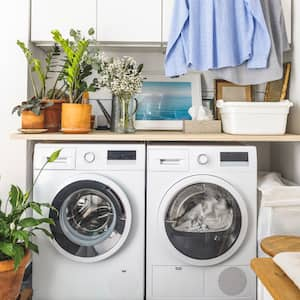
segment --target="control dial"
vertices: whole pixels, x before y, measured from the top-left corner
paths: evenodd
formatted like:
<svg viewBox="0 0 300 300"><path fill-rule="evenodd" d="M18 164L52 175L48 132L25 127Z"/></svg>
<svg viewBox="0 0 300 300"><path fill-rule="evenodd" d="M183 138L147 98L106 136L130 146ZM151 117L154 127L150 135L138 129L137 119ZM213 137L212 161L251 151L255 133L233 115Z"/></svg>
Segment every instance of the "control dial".
<svg viewBox="0 0 300 300"><path fill-rule="evenodd" d="M205 154L200 154L198 157L198 163L201 165L207 165L209 161L209 159L207 155Z"/></svg>
<svg viewBox="0 0 300 300"><path fill-rule="evenodd" d="M93 163L95 160L95 154L92 152L86 152L84 155L84 160L88 163Z"/></svg>

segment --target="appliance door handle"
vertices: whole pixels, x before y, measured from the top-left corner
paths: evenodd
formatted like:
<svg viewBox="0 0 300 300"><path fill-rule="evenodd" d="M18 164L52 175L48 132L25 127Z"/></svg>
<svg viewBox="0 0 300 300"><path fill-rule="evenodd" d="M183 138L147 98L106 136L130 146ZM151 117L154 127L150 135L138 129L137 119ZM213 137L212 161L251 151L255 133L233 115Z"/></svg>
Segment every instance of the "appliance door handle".
<svg viewBox="0 0 300 300"><path fill-rule="evenodd" d="M181 165L181 162L184 160L179 158L175 158L173 159L160 159L160 165L172 166Z"/></svg>

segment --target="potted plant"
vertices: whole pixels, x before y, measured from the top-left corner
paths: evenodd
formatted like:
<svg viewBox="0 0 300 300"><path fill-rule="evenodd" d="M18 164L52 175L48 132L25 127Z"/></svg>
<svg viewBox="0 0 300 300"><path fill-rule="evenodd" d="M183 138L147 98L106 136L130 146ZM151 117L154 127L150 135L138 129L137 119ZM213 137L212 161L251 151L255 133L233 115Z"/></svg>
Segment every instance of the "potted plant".
<svg viewBox="0 0 300 300"><path fill-rule="evenodd" d="M89 46L92 40L83 37L80 31L71 29L70 33L71 39L65 39L58 30L53 30L52 35L54 40L62 49L65 55L65 62L63 68L63 79L66 84L67 88L66 90L69 98L69 103L64 103L62 106L62 131L65 133L88 133L91 128L91 114L92 108L86 97L83 97L86 92L95 91L98 87L98 83L96 79L92 80L92 84L88 84L86 80L92 73L92 66L90 63L90 57ZM90 29L88 33L90 36L94 34L94 30Z"/></svg>
<svg viewBox="0 0 300 300"><path fill-rule="evenodd" d="M94 57L94 61L93 66L97 71L100 76L99 79L99 83L101 87L106 87L110 89L113 95L112 112L112 119L111 130L121 133L131 133L135 132L134 121L134 116L137 109L137 100L134 99L134 95L139 92L142 86L143 79L142 74L143 64L139 64L131 57L125 56L121 58L107 58L102 54ZM135 105L133 105L133 100L135 100Z"/></svg>
<svg viewBox="0 0 300 300"><path fill-rule="evenodd" d="M44 128L48 129L49 132L56 132L60 130L61 120L61 104L66 101L66 96L65 92L66 86L63 82L59 88L59 83L62 82L62 73L63 63L60 57L60 48L55 44L46 55L45 59L43 62L39 59L33 57L33 53L26 47L24 43L18 40L17 44L23 52L27 60L30 67L30 71L29 74L33 92L35 98L41 100L43 104L50 103L47 107L44 112L45 124ZM49 79L55 83L48 89ZM55 78L51 78L50 74L56 74Z"/></svg>
<svg viewBox="0 0 300 300"><path fill-rule="evenodd" d="M41 226L44 224L54 224L53 220L49 218L34 218L25 216L28 210L33 210L41 216L43 207L54 209L51 205L29 201L33 187L28 192L24 193L18 186L12 185L9 193L8 200L4 208L0 200L0 299L12 300L17 298L20 292L21 285L25 269L30 259L30 251L38 252L38 246L31 239L35 234L36 231L40 231L52 239L51 233ZM50 155L42 170L49 163L55 161L60 154L59 150ZM38 175L33 184L35 183L39 176ZM10 210L7 209L10 205Z"/></svg>
<svg viewBox="0 0 300 300"><path fill-rule="evenodd" d="M13 108L12 113L18 112L17 113L20 117L21 115L22 121L22 129L43 129L45 128L44 123L45 125L45 117L44 110L52 105L51 103L45 103L41 101L41 100L34 97L27 101L20 104Z"/></svg>

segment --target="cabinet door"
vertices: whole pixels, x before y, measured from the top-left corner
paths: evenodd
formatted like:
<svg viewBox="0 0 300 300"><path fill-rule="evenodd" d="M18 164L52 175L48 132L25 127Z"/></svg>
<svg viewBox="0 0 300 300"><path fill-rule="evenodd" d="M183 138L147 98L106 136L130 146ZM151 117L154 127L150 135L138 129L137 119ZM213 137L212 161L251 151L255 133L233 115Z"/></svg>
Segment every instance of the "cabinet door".
<svg viewBox="0 0 300 300"><path fill-rule="evenodd" d="M163 42L166 43L168 42L168 39L170 31L171 23L172 19L173 11L174 0L162 0L163 2Z"/></svg>
<svg viewBox="0 0 300 300"><path fill-rule="evenodd" d="M31 9L32 13L31 26L31 41L52 41L51 30L56 29L60 30L63 35L68 35L71 28L82 30L83 34L87 34L88 29L92 27L96 30L96 23L97 13L96 9L97 5L97 0L84 0L86 1L78 0L32 0L32 5Z"/></svg>
<svg viewBox="0 0 300 300"><path fill-rule="evenodd" d="M102 42L123 43L121 42L146 43L160 43L162 38L161 35L161 0L98 0L98 40Z"/></svg>

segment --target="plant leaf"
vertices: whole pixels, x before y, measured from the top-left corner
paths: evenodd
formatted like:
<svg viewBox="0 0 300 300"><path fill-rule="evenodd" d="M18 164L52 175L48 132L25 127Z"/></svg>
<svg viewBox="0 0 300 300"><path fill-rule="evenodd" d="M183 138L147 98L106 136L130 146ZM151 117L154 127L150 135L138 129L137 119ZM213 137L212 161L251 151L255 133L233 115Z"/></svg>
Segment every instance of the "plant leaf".
<svg viewBox="0 0 300 300"><path fill-rule="evenodd" d="M42 210L40 204L39 204L35 202L30 202L29 204L30 208L31 208L40 215L42 215Z"/></svg>
<svg viewBox="0 0 300 300"><path fill-rule="evenodd" d="M24 196L22 191L18 186L12 185L9 194L9 201L12 207L12 208L16 208L19 204L23 203L23 200Z"/></svg>
<svg viewBox="0 0 300 300"><path fill-rule="evenodd" d="M29 242L28 247L29 249L38 254L39 254L39 250L37 245L31 242Z"/></svg>
<svg viewBox="0 0 300 300"><path fill-rule="evenodd" d="M58 158L62 150L63 149L60 149L52 153L48 159L47 160L48 163L52 163L53 162Z"/></svg>
<svg viewBox="0 0 300 300"><path fill-rule="evenodd" d="M19 226L24 227L22 228L34 227L39 225L45 223L52 225L54 225L55 224L53 220L48 218L35 219L31 217L27 218L22 219L19 223Z"/></svg>
<svg viewBox="0 0 300 300"><path fill-rule="evenodd" d="M18 230L16 230L12 232L12 236L16 243L17 242L24 242L26 248L27 248L29 243L29 239L30 233L26 231Z"/></svg>
<svg viewBox="0 0 300 300"><path fill-rule="evenodd" d="M25 254L24 249L23 247L19 245L15 245L14 248L14 266L16 271L20 265L21 262Z"/></svg>
<svg viewBox="0 0 300 300"><path fill-rule="evenodd" d="M45 229L46 228L37 227L35 228L34 229L34 230L38 230L41 231L47 236L52 239L53 239L53 237L52 233Z"/></svg>
<svg viewBox="0 0 300 300"><path fill-rule="evenodd" d="M13 258L15 253L14 246L12 243L6 242L0 242L0 251L3 253L7 256Z"/></svg>

